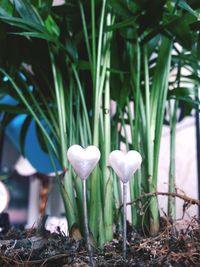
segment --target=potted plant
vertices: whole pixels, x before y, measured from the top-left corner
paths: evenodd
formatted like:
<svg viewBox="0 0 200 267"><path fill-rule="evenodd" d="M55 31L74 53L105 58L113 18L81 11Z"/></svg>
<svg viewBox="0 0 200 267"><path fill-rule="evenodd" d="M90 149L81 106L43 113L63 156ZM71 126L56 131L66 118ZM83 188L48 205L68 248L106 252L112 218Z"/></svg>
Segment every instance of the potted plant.
<svg viewBox="0 0 200 267"><path fill-rule="evenodd" d="M126 150L136 150L141 153L143 160L141 171L136 173L130 183L130 195L132 201L149 194L148 198L141 198L141 205L148 208L144 213L140 213L139 202L132 206L132 225L140 231L144 224L146 232L155 237L159 231L160 221L157 200L157 177L160 142L167 102L171 103L171 127L175 130L176 114L180 102L184 101L196 108L199 102L192 98L192 91L181 88L181 80L186 79L190 82L194 80L198 83L198 50L192 45L198 42L198 23L199 5L197 1L154 1L150 4L146 1L141 2L104 0L100 1L66 1L62 6L52 7L52 1L38 1L16 0L0 4L0 15L2 38L5 52L1 59L1 75L9 80L1 84L2 92L13 97L18 102L13 106L2 104L1 108L4 112L3 124L7 124L19 113L27 113L20 134L20 141L23 153L24 142L27 131L33 119L35 121L38 139L42 148L47 154L51 162L60 190L65 208L69 231L75 224L83 234L82 191L82 184L73 171L66 156L67 150L71 145L76 144L86 147L92 144L98 147L101 152L101 157L98 166L87 180L89 227L96 247L103 247L104 243L113 239L113 225L122 226L121 217L118 216L118 211L122 203L120 183L108 166L108 158L111 151L119 148L122 140L126 145ZM190 65L192 75L183 78L181 70ZM117 102L116 114L111 114L111 99ZM169 83L169 75L174 70L178 71L174 81ZM9 58L10 48L14 39L18 44L12 51L13 55ZM172 168L170 185L169 193L174 193ZM170 197L169 216L173 217L173 203ZM126 132L127 123L131 130L131 141L129 141ZM173 143L175 132L173 130L172 139L171 167L173 165ZM135 110L130 109L133 101ZM174 90L168 91L170 85ZM176 101L174 106L172 99ZM62 175L58 174L61 169Z"/></svg>

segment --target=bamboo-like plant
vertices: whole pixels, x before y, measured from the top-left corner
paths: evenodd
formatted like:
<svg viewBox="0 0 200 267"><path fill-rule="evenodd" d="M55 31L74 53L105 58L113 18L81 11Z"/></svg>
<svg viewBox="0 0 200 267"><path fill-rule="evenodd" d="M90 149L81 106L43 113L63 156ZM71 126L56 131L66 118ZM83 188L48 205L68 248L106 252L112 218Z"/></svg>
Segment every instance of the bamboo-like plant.
<svg viewBox="0 0 200 267"><path fill-rule="evenodd" d="M42 134L41 144L50 157L55 173L58 171L54 160L59 162L64 173L64 181L60 182L60 178L57 174L57 179L60 186L60 190L63 197L69 229L76 223L82 229L82 216L81 207L82 197L81 193L82 184L75 178L67 161L66 152L68 147L74 143L78 143L84 146L90 145L92 143L101 147L102 155L101 163L102 165L101 169L95 170L89 182L90 194L88 199L89 203L89 219L90 229L96 242L101 245L107 240L112 239L113 231L112 225L113 225L112 177L106 165L107 160L110 149L110 125L110 113L109 78L110 44L112 33L103 31L107 23L108 27L114 19L109 12L105 11L106 0L100 6L101 11L98 15L99 23L95 17L96 5L92 0L91 7L91 14L92 40L88 31L85 13L85 7L79 0L71 9L77 8L80 15L79 28L77 33L74 28L74 21L66 21L65 26L69 27L72 37L70 41L67 36L63 43L59 38L59 27L53 16L47 14L44 20L28 1L15 1L15 6L17 13L22 17L13 17L4 10L2 14L3 21L22 30L22 31L15 34L30 38L30 37L46 39L44 46L48 49L47 62L48 75L38 66L40 71L34 69L34 75L29 74L21 65L21 70L25 75L27 79L27 83L22 84L19 89L19 80L16 80L2 69L2 73L6 76L14 89L16 99L22 104L27 113L31 115L25 122L21 135L23 140L25 130L30 122L32 116L38 125L38 134ZM85 49L77 51L74 44L74 40L81 32L84 41L78 45L84 45ZM76 52L84 53L88 57L89 61L77 61ZM48 91L48 100L45 99L45 95L38 78L42 78L43 83ZM91 105L87 103L90 101L87 97L90 93L94 102ZM34 89L30 92L28 88L28 83L32 83ZM89 117L89 112L92 112L92 118ZM86 75L85 79L82 79L82 75ZM50 110L49 103L53 103ZM99 178L103 172L102 180ZM87 66L85 71L84 63ZM75 184L75 194L73 184ZM66 80L67 76L71 79ZM61 16L63 20L66 18ZM104 107L101 108L102 103ZM45 124L40 121L43 120Z"/></svg>
<svg viewBox="0 0 200 267"><path fill-rule="evenodd" d="M192 35L189 29L189 25L195 23L195 17L198 16L198 12L193 10L185 1L177 1L175 4L170 1L158 3L154 3L154 10L159 10L162 17L162 24L160 24L160 19L157 15L152 22L148 24L150 13L153 12L147 5L143 16L136 18L132 17L131 23L135 23L137 29L137 21L143 22L142 28L146 30L141 33L141 30L135 31L129 27L129 20L119 22L112 27L115 31L120 31L124 30L121 41L126 49L128 55L125 59L129 64L130 73L128 73L122 78L123 90L128 87L129 97L122 105L123 111L121 118L122 125L125 125L123 113L127 116L131 131L131 141L129 145L126 141L126 146L134 149L138 149L143 155L144 161L142 173L137 173L135 179L132 180L130 190L131 198L134 199L146 192L155 192L157 188L157 179L159 152L162 129L163 121L164 123L165 107L168 96L177 98L177 92L183 97L182 100L189 101L188 95L183 96L183 92L180 88L169 93L169 85L176 88L177 80L169 84L169 77L174 69L179 67L181 60L181 54L177 49L178 44L185 49L191 51ZM157 235L159 228L159 213L157 199L155 196L142 205L147 208L143 210L146 215L142 216L138 215L139 207L132 206L132 223L136 226L140 228L143 221L151 235ZM172 130L171 143L171 147L169 187L169 191L174 191L174 141L175 121L177 106L177 101L174 112L173 120L170 124ZM117 64L120 65L121 71L126 69L124 66L124 59L120 59ZM113 3L113 6L118 14L120 5ZM169 199L169 210L174 209L174 204ZM134 117L131 109L130 100L134 102ZM129 11L134 10L129 1ZM174 51L178 52L178 56L173 57ZM182 62L181 65L181 71L186 65ZM177 28L172 28L176 22ZM184 28L185 33L179 31ZM169 20L169 14L173 19ZM193 108L195 105L195 101L193 101ZM188 39L182 37L186 35ZM158 23L156 27L154 23ZM125 134L125 141L127 139ZM169 214L171 217L171 210Z"/></svg>
<svg viewBox="0 0 200 267"><path fill-rule="evenodd" d="M66 154L69 147L74 144L79 144L84 147L92 144L100 148L101 154L99 165L88 179L87 193L89 220L89 228L97 245L101 246L108 240L113 239L113 225L121 222L116 221L118 210L121 204L121 190L118 179L113 179L113 174L108 167L108 157L111 150L119 149L121 141L125 142L127 149L138 150L144 159L141 172L136 173L130 184L130 193L132 201L143 193L156 191L160 142L167 98L172 98L188 100L186 96L181 95L181 91L177 94L178 89L169 93L169 85L168 78L172 70L181 62L181 68L189 64L185 54L178 51L178 55L173 56L173 50L177 51L177 45L192 53L192 39L196 32L199 4L183 1L153 1L151 6L146 2L141 2L104 0L100 1L66 0L64 5L57 7L52 7L52 1L15 0L10 2L4 1L0 3L0 27L5 45L0 61L0 70L3 77L7 77L8 81L1 84L2 93L11 95L17 102L16 106L4 105L0 106L4 113L2 125L7 124L12 118L21 113L27 113L21 132L20 142L23 149L26 132L34 119L39 139L42 149L48 154L53 167L64 203L69 229L76 223L83 234L82 189L82 183L76 176L68 162ZM148 201L143 203L146 208L143 215L139 214L137 205L132 207L132 224L140 228L143 221L152 236L158 233L159 227L159 213L156 195ZM111 111L110 102L111 98L117 102L117 109L111 120ZM131 142L126 134L126 127L127 123L131 130ZM13 56L9 56L9 50L15 41L16 47L12 50ZM170 124L174 127L175 113ZM59 174L58 170L62 170L63 180ZM121 129L125 130L125 139L122 134ZM190 27L194 27L194 32L190 33ZM130 107L133 101L135 110ZM21 74L26 78L22 79Z"/></svg>

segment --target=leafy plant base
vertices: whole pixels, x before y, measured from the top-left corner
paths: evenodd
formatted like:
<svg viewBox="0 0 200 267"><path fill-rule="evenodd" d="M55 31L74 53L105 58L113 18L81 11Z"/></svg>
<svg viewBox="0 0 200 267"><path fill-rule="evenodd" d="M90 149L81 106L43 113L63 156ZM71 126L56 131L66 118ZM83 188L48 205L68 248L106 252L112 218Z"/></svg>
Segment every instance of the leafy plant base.
<svg viewBox="0 0 200 267"><path fill-rule="evenodd" d="M128 225L127 260L124 262L122 255L122 238L121 234L116 234L115 239L104 246L103 250L94 250L94 259L96 266L147 266L200 266L200 222L194 219L189 222L186 228L179 230L165 221L165 225L157 237L143 237L137 233ZM35 230L21 231L12 229L5 235L1 234L0 249L0 266L4 267L13 266L47 266L65 267L70 266L89 266L89 258L86 250L83 244L65 236L60 232L51 234L50 232L44 231L38 234Z"/></svg>

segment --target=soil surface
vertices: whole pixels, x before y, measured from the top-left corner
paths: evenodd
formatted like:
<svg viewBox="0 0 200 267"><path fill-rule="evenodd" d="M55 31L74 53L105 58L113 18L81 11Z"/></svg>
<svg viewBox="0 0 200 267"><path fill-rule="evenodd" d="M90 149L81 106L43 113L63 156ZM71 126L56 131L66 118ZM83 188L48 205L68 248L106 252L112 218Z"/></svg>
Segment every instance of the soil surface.
<svg viewBox="0 0 200 267"><path fill-rule="evenodd" d="M135 266L139 267L152 266L163 266L173 267L171 266L183 267L200 266L200 222L196 219L192 219L184 229L178 229L167 222L157 237L145 237L139 234L128 225L127 252L127 260L124 262L122 255L122 237L120 233L116 234L112 242L107 243L102 250L93 248L94 260L96 266ZM31 266L57 267L78 266L83 267L89 266L89 257L82 241L77 241L66 236L58 229L57 233L51 233L45 230L39 231L32 229L26 230L10 229L5 232L0 232L0 266L4 267L13 266L22 266L26 267Z"/></svg>

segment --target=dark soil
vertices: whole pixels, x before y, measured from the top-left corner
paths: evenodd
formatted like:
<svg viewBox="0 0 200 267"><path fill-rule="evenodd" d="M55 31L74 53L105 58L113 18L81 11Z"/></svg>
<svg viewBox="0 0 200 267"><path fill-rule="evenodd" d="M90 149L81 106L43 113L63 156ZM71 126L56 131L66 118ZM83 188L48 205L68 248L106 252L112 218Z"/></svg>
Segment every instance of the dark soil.
<svg viewBox="0 0 200 267"><path fill-rule="evenodd" d="M139 267L152 266L163 266L173 267L171 266L183 267L200 266L200 224L198 220L193 219L184 230L179 230L171 225L165 224L165 226L158 236L154 237L144 237L135 232L131 227L128 227L127 256L126 263L123 259L122 254L122 235L116 234L114 240L106 244L103 250L94 250L94 259L96 266L135 266ZM81 241L76 241L66 236L58 230L58 232L53 234L44 230L39 232L33 229L26 231L11 229L4 233L0 234L0 267L17 266L34 266L55 267L80 266L84 267L89 266L89 259L84 245Z"/></svg>

